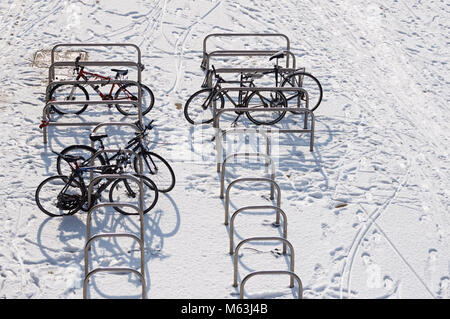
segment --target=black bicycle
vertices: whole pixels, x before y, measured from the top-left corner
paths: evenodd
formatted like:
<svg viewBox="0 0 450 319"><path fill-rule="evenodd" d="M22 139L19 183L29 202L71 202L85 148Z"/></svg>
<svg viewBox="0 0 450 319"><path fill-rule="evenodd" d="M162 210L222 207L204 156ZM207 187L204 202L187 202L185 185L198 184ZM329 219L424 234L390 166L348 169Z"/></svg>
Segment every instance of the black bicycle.
<svg viewBox="0 0 450 319"><path fill-rule="evenodd" d="M282 71L284 70L278 63L279 59L285 57L285 53L281 51L269 57L269 61L276 59L276 63L274 66L273 70L262 72L262 74L269 74L274 73L275 79L275 86L285 87L302 88L306 90L309 100L309 104L308 108L312 111L316 110L322 101L323 95L322 87L319 81L312 74L299 70L291 72ZM294 107L306 108L306 95L304 92L292 91L285 91L285 96L288 103L292 101L296 102ZM291 113L301 113L301 111L294 111Z"/></svg>
<svg viewBox="0 0 450 319"><path fill-rule="evenodd" d="M91 195L91 202L88 206L88 186L83 177L85 173L91 172L99 174L123 174L125 168L130 161L130 155L120 151L116 158L116 163L107 165L95 166L87 166L88 160L78 156L57 154L66 162L71 169L70 175L60 175L52 176L46 179L37 187L35 195L35 200L40 210L51 217L56 217L72 215L80 210L87 211L97 203L101 199L102 193L109 188L109 201L123 203L131 200L134 205L139 199L140 189L138 183L125 179L113 179L115 178L104 179L93 185L94 190ZM150 179L142 175L132 174L137 178L141 180L144 192L143 197L144 214L148 212L155 206L158 199L158 189L155 183ZM128 212L120 207L114 207L115 210L126 215L137 214Z"/></svg>
<svg viewBox="0 0 450 319"><path fill-rule="evenodd" d="M211 123L213 120L213 104L215 103L217 109L224 108L225 97L233 104L235 108L243 108L235 112L239 115L234 121L234 124L242 114L245 114L249 120L258 125L271 125L276 123L282 119L286 113L285 111L275 112L245 112L244 108L276 108L287 107L287 100L282 92L258 91L239 91L237 102L230 96L226 90L219 92L222 88L222 83L237 83L242 87L255 87L254 83L254 79L262 75L251 73L242 73L240 81L226 81L218 74L212 65L212 70L208 70L205 79L204 84L208 82L213 74L216 80L212 88L204 88L194 93L187 101L184 108L184 114L187 121L192 124L200 124Z"/></svg>
<svg viewBox="0 0 450 319"><path fill-rule="evenodd" d="M142 174L152 179L158 187L158 191L164 193L171 191L175 185L175 175L173 170L169 163L164 158L157 154L150 151L144 141L148 131L152 129L153 119L147 126L143 127L140 125L139 121L134 124L142 131L126 143L125 149L129 149L137 153L141 157L143 166ZM77 156L83 159L86 163L94 159L94 165L109 165L112 160L116 159L119 153L108 156L108 153L100 154L92 158L98 151L104 149L103 139L109 136L106 134L95 135L91 134L90 139L94 142L98 142L101 148L95 148L85 145L72 145L67 147L60 152L62 156L58 156L56 163L57 172L61 175L68 175L72 168L64 163L62 155L67 155ZM139 161L137 157L133 157L132 162L136 173L140 173L139 165Z"/></svg>

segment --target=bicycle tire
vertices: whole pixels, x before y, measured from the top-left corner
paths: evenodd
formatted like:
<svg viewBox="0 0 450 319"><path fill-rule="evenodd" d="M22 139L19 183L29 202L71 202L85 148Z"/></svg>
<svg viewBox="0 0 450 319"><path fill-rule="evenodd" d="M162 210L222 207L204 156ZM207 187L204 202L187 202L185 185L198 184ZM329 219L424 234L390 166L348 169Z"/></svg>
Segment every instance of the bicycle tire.
<svg viewBox="0 0 450 319"><path fill-rule="evenodd" d="M56 99L55 95L56 90L64 86L70 87L70 91L72 91L72 87L74 87L78 88L83 92L85 99L85 100L89 100L89 95L87 91L84 87L80 85L75 85L60 84L53 86L49 93L49 101L68 101L68 97L64 98L63 100L59 99ZM80 109L78 105L69 105L66 107L74 108L74 112L68 112L55 104L56 105L52 105L52 109L57 113L61 115L68 114L74 114L78 115L84 112L88 106L88 104L82 105ZM75 101L77 99L73 97L72 97L71 101Z"/></svg>
<svg viewBox="0 0 450 319"><path fill-rule="evenodd" d="M70 183L75 183L73 188L81 190L79 195L66 194L72 196L79 196L80 201L76 207L69 209L67 213L59 214L54 213L49 211L46 204L47 204L52 200L53 202L49 204L52 206L52 203L57 210L57 198L47 198L41 194L43 187L53 181L61 180L51 188L54 188L59 195L61 191L67 184L68 177L63 175L56 175L47 178L39 184L36 190L35 195L35 201L40 210L50 217L59 217L72 215L81 209L83 203L80 199L86 198L86 193L84 189L80 185L77 181L74 180Z"/></svg>
<svg viewBox="0 0 450 319"><path fill-rule="evenodd" d="M156 204L158 200L158 195L159 191L155 183L150 179L142 175L136 174L132 174L138 178L143 178L144 185L144 195L143 193L144 201L144 207L146 207L143 212L145 214L151 210ZM115 203L114 197L115 199L114 193L118 191L120 184L125 184L122 186L126 187L126 183L130 183L130 180L122 179L118 179L114 181L110 187L109 197L109 201ZM145 200L153 196L148 196L145 190L146 185L154 194L153 198L150 205ZM131 213L124 210L120 207L113 207L114 209L124 215L138 215L138 213ZM136 198L134 205L138 206L138 197ZM139 188L138 191L134 192L139 197ZM125 202L127 201L122 200L116 202Z"/></svg>
<svg viewBox="0 0 450 319"><path fill-rule="evenodd" d="M308 92L309 98L309 108L312 112L317 109L321 102L323 97L323 90L321 85L319 81L312 74L305 72L294 72L286 77L282 82L281 87L288 87L286 86L295 87L303 87ZM306 108L305 102L302 106L302 101L305 101L302 93L291 93L287 98L288 101L296 97L300 94L300 107ZM297 76L303 77L301 81L304 81L305 77L310 79L306 85L304 83L300 84L299 80L295 80ZM291 111L292 113L299 114L303 112Z"/></svg>
<svg viewBox="0 0 450 319"><path fill-rule="evenodd" d="M140 84L142 90L147 92L148 96L148 101L142 101L147 105L142 105L142 116L146 115L153 107L155 99L152 90L145 85ZM136 107L135 105L115 104L118 111L125 116L136 115L139 113L137 111L133 113L126 109L135 109ZM127 91L131 87L136 87L136 84L130 83L120 87L115 94L114 99L118 99L121 92ZM132 94L131 100L137 100L137 89L136 91L136 95ZM144 97L144 92L142 92L142 97ZM128 93L124 94L128 96Z"/></svg>
<svg viewBox="0 0 450 319"><path fill-rule="evenodd" d="M258 125L271 125L275 124L281 120L285 115L286 111L281 112L276 118L270 121L268 121L264 122L251 115L253 114L252 113L258 114L259 113L265 113L263 112L251 112L245 111L246 115L249 120ZM281 92L276 92L277 98L278 96L281 100L281 105L279 101L275 101L276 105L272 106L271 104L269 107L287 107L287 101L283 93ZM249 104L251 100L254 95L259 94L259 98L265 107L266 107L264 102L261 98L261 93L263 92L253 91L249 96L246 102L246 108L250 108Z"/></svg>
<svg viewBox="0 0 450 319"><path fill-rule="evenodd" d="M211 100L205 109L202 105L206 102L206 100L210 98L213 91L213 89L203 89L196 92L190 96L185 105L184 110L184 114L186 119L189 123L194 125L197 124L205 124L213 122L213 118L206 117L208 118L200 122L196 122L192 117L190 110L194 111L203 108L203 113L201 110L200 112L203 116L208 112L206 112L210 107L212 111L212 102ZM220 99L220 104L218 108L223 108L225 103L224 98L222 94L216 94L216 101ZM202 94L206 96L200 98L203 104L199 105L193 105L193 100Z"/></svg>
<svg viewBox="0 0 450 319"><path fill-rule="evenodd" d="M147 163L144 158L142 159L143 169L143 175L149 174L152 178L152 179L158 187L158 191L162 193L166 193L170 191L174 188L176 181L174 172L172 168L168 162L161 156L153 152L148 152L148 151L144 153L144 157L147 157ZM147 164L156 166L155 160L151 157L157 158L166 167L169 172L170 176L170 183L165 183L155 178L157 174L154 167L148 167ZM136 172L139 172L138 165L138 159L136 156L134 159L134 168ZM158 171L158 168L155 169Z"/></svg>

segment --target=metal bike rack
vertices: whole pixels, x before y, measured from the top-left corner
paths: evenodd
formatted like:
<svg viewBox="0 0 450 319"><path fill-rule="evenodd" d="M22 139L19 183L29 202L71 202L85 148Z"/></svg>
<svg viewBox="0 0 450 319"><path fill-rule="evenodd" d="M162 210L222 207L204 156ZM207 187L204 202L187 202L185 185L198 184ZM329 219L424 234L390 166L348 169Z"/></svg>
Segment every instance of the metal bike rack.
<svg viewBox="0 0 450 319"><path fill-rule="evenodd" d="M240 299L244 299L244 288L245 284L251 277L259 275L271 275L286 274L293 278L297 281L299 288L298 294L298 299L302 299L303 297L303 287L302 282L299 276L293 272L284 270L276 270L272 271L258 271L250 273L244 277L241 283L240 290Z"/></svg>
<svg viewBox="0 0 450 319"><path fill-rule="evenodd" d="M253 178L249 177L247 178L243 178L237 179L231 182L227 187L225 197L225 225L228 225L229 213L230 197L230 193L231 189L236 183L245 182L266 182L271 184L271 199L273 199L273 188L275 187L277 190L277 196L276 205L277 207L281 207L281 191L279 185L273 180L275 179L263 178ZM277 224L279 224L279 215L277 212L276 223Z"/></svg>
<svg viewBox="0 0 450 319"><path fill-rule="evenodd" d="M250 133L255 135L260 134L266 139L266 153L269 157L270 155L270 140L268 135L263 131L258 129L248 128L231 128L233 129L224 130L220 130L218 136L219 141L216 142L217 150L216 162L217 164L217 172L220 172L220 163L222 159L223 149L222 147L223 143L223 137L227 134Z"/></svg>
<svg viewBox="0 0 450 319"><path fill-rule="evenodd" d="M121 179L135 181L139 186L139 207L126 203L104 203L95 205L89 209L87 219L87 241L84 249L85 277L83 285L83 298L87 300L87 285L90 277L94 274L100 272L130 272L136 274L140 279L142 287L142 299L146 298L145 265L144 234L144 228L143 197L143 191L142 180L130 175L107 174L105 175L101 175L95 178L89 183L88 192L88 198L87 207L90 207L93 187L96 182L105 179ZM89 271L89 251L93 241L103 237L108 237L112 238L117 237L127 237L132 239L139 244L141 257L140 260L141 266L140 264L141 272L131 268L97 268ZM91 237L91 219L93 212L103 207L127 207L136 210L137 214L129 214L132 215L139 215L140 221L140 237L126 233L106 233L95 235ZM108 150L103 150L96 153L100 153L110 151Z"/></svg>
<svg viewBox="0 0 450 319"><path fill-rule="evenodd" d="M141 53L140 49L137 45L133 44L125 43L65 43L61 44L58 44L53 47L51 53L51 65L49 75L49 83L54 80L54 73L52 67L55 62L54 56L57 49L61 47L130 47L135 49L137 53L137 61L136 65L138 70L138 82L141 82L141 71L143 68L141 61ZM80 64L88 66L88 65L92 65L99 66L94 64L88 64L91 63L103 63L103 61L99 62L90 62L86 65L87 61L80 61ZM124 65L110 65L113 66L126 66ZM135 63L133 62L125 62L128 63ZM62 64L58 66L63 66ZM65 66L70 66L69 64Z"/></svg>
<svg viewBox="0 0 450 319"><path fill-rule="evenodd" d="M209 54L211 54L207 52L207 43L208 39L215 37L231 37L235 38L252 37L274 37L283 38L286 42L286 46L285 50L290 52L290 41L288 37L284 34L278 33L213 33L215 34L210 34L205 37L203 41L203 57L201 65L201 69L207 69L207 64L209 60ZM286 67L290 66L289 65L289 58L286 59ZM236 50L236 52L245 52L245 50ZM254 52L258 50L253 50L249 52ZM268 51L266 50L259 50L262 51Z"/></svg>
<svg viewBox="0 0 450 319"><path fill-rule="evenodd" d="M271 176L270 180L274 181L275 177L275 167L274 162L272 158L266 154L260 153L235 153L226 157L222 164L221 178L220 191L220 198L223 199L224 197L224 186L225 174L226 164L227 162L230 158L255 156L256 157L264 157L266 160L266 165L265 163L266 166L268 161L272 168ZM274 184L271 184L271 188L270 199L274 199Z"/></svg>
<svg viewBox="0 0 450 319"><path fill-rule="evenodd" d="M128 268L97 268L88 273L84 280L83 285L83 298L87 300L87 285L90 278L90 277L96 273L101 272L107 272L111 273L116 272L116 273L127 272L136 274L140 280L142 284L142 289L141 296L142 294L142 299L146 299L146 288L145 279L142 275L141 273L134 269Z"/></svg>
<svg viewBox="0 0 450 319"><path fill-rule="evenodd" d="M244 211L250 210L265 209L272 209L276 211L277 218L278 220L280 213L283 217L283 234L282 238L286 239L287 241L287 217L285 213L280 207L276 206L269 206L265 205L267 206L248 206L242 207L235 211L232 216L230 222L230 254L233 254L234 250L234 226L235 222L234 221L238 214L239 214ZM286 254L286 244L287 243L283 242L283 254ZM279 222L274 223L278 226Z"/></svg>
<svg viewBox="0 0 450 319"><path fill-rule="evenodd" d="M278 241L283 242L289 247L290 251L290 271L294 274L294 250L292 245L287 239L279 237L251 237L253 238L248 238L241 241L236 247L234 254L233 264L234 268L234 277L233 286L236 287L238 286L238 260L239 256L238 254L240 249L244 244L248 242L259 241ZM290 288L294 287L294 278L295 277L291 276L290 281Z"/></svg>
<svg viewBox="0 0 450 319"><path fill-rule="evenodd" d="M92 167L94 164L95 158L104 153L114 153L123 152L128 153L135 156L138 160L139 164L139 170L138 174L142 174L143 170L143 164L142 159L137 153L132 150L128 149L103 149L99 150L93 155L91 159L90 164ZM94 172L90 171L90 185L94 180L93 173ZM143 191L143 183L142 179L139 179L139 184ZM143 210L143 192L142 194L142 203L139 204ZM121 176L123 175L113 174L115 176ZM100 175L99 177L102 176L106 176L104 175ZM90 202L88 202L89 206L88 207L90 206ZM131 176L135 178L137 177Z"/></svg>
<svg viewBox="0 0 450 319"><path fill-rule="evenodd" d="M50 122L50 111L52 105L93 105L98 104L102 105L117 104L130 104L136 106L138 110L138 119L141 124L142 122L141 91L142 90L138 90L138 98L136 101L128 100L108 100L64 101L47 101L45 106L44 106L42 118L43 138L44 144L47 144L47 138L48 134L47 130L47 126L92 126L101 124L101 122ZM122 81L112 80L110 81L91 81L88 83L95 84L109 84L120 83L140 85L138 82L126 80ZM54 82L48 85L50 86L60 84L75 85L86 82L74 81L61 81L59 82Z"/></svg>

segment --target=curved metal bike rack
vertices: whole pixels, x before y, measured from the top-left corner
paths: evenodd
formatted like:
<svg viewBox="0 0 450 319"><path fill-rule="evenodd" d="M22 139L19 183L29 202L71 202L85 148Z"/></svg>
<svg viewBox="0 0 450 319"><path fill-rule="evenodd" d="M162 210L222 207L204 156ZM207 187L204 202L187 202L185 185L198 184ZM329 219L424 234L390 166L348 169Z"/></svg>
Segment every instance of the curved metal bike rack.
<svg viewBox="0 0 450 319"><path fill-rule="evenodd" d="M275 179L263 178L253 178L250 177L246 178L240 178L233 181L228 185L226 190L225 197L225 225L228 225L229 213L230 197L230 193L231 189L236 183L245 182L266 182L271 184L271 198L269 199L274 199L273 192L273 188L277 188L277 196L276 205L277 207L281 207L281 190L279 186L274 180ZM279 214L277 214L276 223L277 224L279 224Z"/></svg>
<svg viewBox="0 0 450 319"><path fill-rule="evenodd" d="M294 250L292 245L287 239L279 237L251 237L253 238L248 238L241 241L236 247L233 260L234 272L233 286L236 287L238 286L238 265L239 251L242 246L247 242L260 241L278 241L283 242L289 247L290 251L290 271L294 274L294 265L295 261L294 254ZM295 277L291 276L290 283L290 288L294 287L294 278Z"/></svg>
<svg viewBox="0 0 450 319"><path fill-rule="evenodd" d="M128 149L99 149L91 158L90 165L93 166L94 164L95 158L97 158L100 154L107 153L114 153L123 152L128 153L135 156L138 160L139 164L139 170L138 174L142 174L143 170L143 164L142 159L137 153L132 150ZM92 183L93 179L94 179L92 170L91 172L90 170L90 183ZM139 178L141 187L143 188L143 182L141 178L140 180Z"/></svg>
<svg viewBox="0 0 450 319"><path fill-rule="evenodd" d="M122 179L135 181L139 186L139 207L126 203L104 203L95 205L89 209L87 219L87 241L84 249L85 277L83 287L83 298L87 299L87 284L90 277L97 272L131 272L137 274L141 281L142 287L142 298L146 299L145 267L144 233L143 192L142 180L130 175L107 174L98 176L91 181L88 188L88 207L91 207L91 201L93 185L98 181L105 179ZM89 271L89 261L88 252L90 249L92 242L103 237L126 237L131 238L139 244L140 250L140 264L141 272L131 268L99 268ZM93 212L104 207L127 207L136 210L137 214L129 214L132 215L139 215L140 221L140 238L132 234L122 233L106 233L95 235L91 237L91 219ZM110 150L102 150L96 153L106 152Z"/></svg>
<svg viewBox="0 0 450 319"><path fill-rule="evenodd" d="M303 297L303 287L302 282L299 276L293 272L284 270L275 270L271 271L258 271L250 273L244 277L241 283L240 288L240 299L244 299L244 287L246 282L252 277L260 275L271 275L286 274L293 278L297 281L299 288L298 294L298 299L302 299Z"/></svg>
<svg viewBox="0 0 450 319"><path fill-rule="evenodd" d="M286 46L285 50L290 52L290 41L288 37L284 34L278 33L213 33L215 34L210 34L205 37L203 41L203 57L201 65L201 69L207 69L208 58L209 54L207 51L207 43L208 39L215 37L232 37L236 38L241 37L274 37L283 38L286 42ZM265 51L269 51L267 50L253 50L250 52L260 51L258 52ZM289 64L289 60L287 57L286 62L286 68ZM245 52L245 50L234 50L240 52Z"/></svg>
<svg viewBox="0 0 450 319"><path fill-rule="evenodd" d="M141 273L134 269L128 268L97 268L88 273L84 280L83 285L83 298L87 300L87 285L90 278L90 277L96 273L101 272L111 272L109 273L116 272L114 273L126 272L133 273L138 276L142 284L142 289L141 296L142 294L142 299L146 299L146 286L145 279L142 275Z"/></svg>
<svg viewBox="0 0 450 319"><path fill-rule="evenodd" d="M217 164L217 172L220 172L220 163L222 159L223 149L222 144L223 146L223 137L227 134L233 134L246 133L255 134L253 135L261 134L266 140L266 153L269 157L270 155L270 139L268 135L263 131L258 129L248 128L231 128L233 129L223 130L219 130L218 137L218 141L216 142L217 152L216 162Z"/></svg>
<svg viewBox="0 0 450 319"><path fill-rule="evenodd" d="M224 197L224 186L225 174L226 164L230 158L255 156L256 157L264 157L266 160L265 166L269 165L270 164L272 169L271 174L271 180L275 180L275 167L274 162L272 158L266 154L260 153L235 153L226 157L222 164L221 176L220 193L220 198L223 199ZM270 199L274 199L274 184L271 184L271 188Z"/></svg>
<svg viewBox="0 0 450 319"><path fill-rule="evenodd" d="M250 206L242 207L235 211L232 216L230 222L230 254L233 254L234 250L234 221L238 214L239 214L244 211L250 210L265 209L271 209L276 211L277 219L279 219L279 217L280 213L283 217L283 238L287 240L287 217L285 213L280 207L275 206L271 206L265 205L267 206ZM283 254L286 254L286 244L287 243L283 242ZM279 226L279 222L276 222L275 225Z"/></svg>

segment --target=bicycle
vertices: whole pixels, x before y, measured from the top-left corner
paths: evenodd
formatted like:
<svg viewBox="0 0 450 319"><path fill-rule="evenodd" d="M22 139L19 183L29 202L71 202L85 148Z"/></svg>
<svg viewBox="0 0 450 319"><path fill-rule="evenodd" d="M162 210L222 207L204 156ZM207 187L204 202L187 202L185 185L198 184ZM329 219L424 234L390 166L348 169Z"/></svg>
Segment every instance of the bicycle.
<svg viewBox="0 0 450 319"><path fill-rule="evenodd" d="M150 151L143 141L147 135L147 131L152 129L153 119L147 126L142 127L138 120L135 124L139 128L141 132L136 134L136 136L129 140L124 148L129 149L137 153L142 158L143 166L143 170L142 174L151 177L155 182L158 187L158 191L162 193L166 193L172 190L175 185L175 175L173 170L169 163L164 158L157 154ZM59 175L66 175L69 171L67 166L62 165L62 157L65 155L80 156L84 161L82 165L87 165L97 151L104 149L103 139L109 136L106 134L94 135L90 134L91 141L100 143L100 148L95 148L85 145L72 145L67 147L60 152L61 156L58 156L56 163L57 171ZM105 154L99 154L94 160L99 165L109 165L111 161L117 158L120 154L119 153L113 154L110 158L106 152ZM134 171L139 172L139 161L136 156L133 160Z"/></svg>
<svg viewBox="0 0 450 319"><path fill-rule="evenodd" d="M112 84L108 93L104 93L100 90L98 85L89 84L89 78L109 81L113 78L90 72L84 70L84 66L81 66L79 62L81 57L80 56L75 59L75 67L73 71L76 76L76 81L83 80L99 95L102 100L127 100L138 101L138 89L136 84L132 83L126 84L117 83ZM79 100L84 101L89 100L89 95L84 86L77 84L73 85L63 84L58 84L53 86L49 93L49 101L72 101ZM142 102L142 115L146 114L152 109L154 102L154 93L146 86L140 83ZM85 104L80 106L78 105L53 105L51 110L61 115L68 114L74 114L78 115L84 112L89 105ZM119 112L126 116L133 115L137 115L137 107L132 104L114 104ZM112 69L110 70L116 73L114 80L120 80L128 74L128 70ZM113 104L108 104L108 107L112 107ZM117 91L113 92L117 85ZM109 83L100 85L104 86Z"/></svg>
<svg viewBox="0 0 450 319"><path fill-rule="evenodd" d="M273 73L275 74L275 86L288 87L298 87L303 88L307 91L309 99L309 109L312 111L316 110L322 101L323 93L322 87L319 81L312 74L299 70L291 72L284 72L282 67L278 65L278 60L285 57L285 53L281 51L269 57L269 61L276 59L276 63L274 66L273 70L262 72L263 75ZM297 103L296 107L305 108L306 106L306 96L304 92L292 91L287 91L285 95L287 102L297 99ZM302 112L293 111L291 112L298 114Z"/></svg>
<svg viewBox="0 0 450 319"><path fill-rule="evenodd" d="M51 217L58 217L72 215L80 210L87 211L95 205L100 199L103 192L110 186L109 197L109 202L124 202L124 199L136 199L139 191L135 191L136 187L131 186L132 181L125 179L116 179L110 178L103 182L100 181L94 186L98 188L91 196L91 202L88 207L88 187L83 178L83 173L88 172L92 172L102 174L122 174L129 161L129 155L122 152L117 156L115 164L96 166L87 166L86 161L82 157L69 155L62 155L55 152L59 156L71 167L71 171L70 175L57 175L49 177L39 184L35 193L35 201L40 210ZM142 180L144 192L144 214L148 212L155 206L158 199L158 189L155 183L150 179L142 175L136 174L132 174L137 178ZM112 207L117 211L125 215L133 215L119 207Z"/></svg>
<svg viewBox="0 0 450 319"><path fill-rule="evenodd" d="M275 92L244 91L246 92L239 91L237 104L227 91L219 92L222 88L221 84L226 83L239 83L241 87L245 87L245 83L250 87L255 87L254 79L260 75L252 73L241 74L240 81L226 81L218 74L212 65L212 70L208 70L203 86L208 82L210 76L214 75L216 81L212 88L204 88L194 93L187 101L184 108L184 115L188 122L192 124L202 124L211 123L213 119L209 112L213 110L213 103L216 103L216 109L224 107L225 97L233 104L235 108L244 108L266 107L274 108L287 107L287 101L284 95L280 92ZM237 119L244 113L249 120L258 125L271 125L276 123L282 119L286 113L285 111L281 112L271 112L266 114L241 111L234 111L239 115L232 123L236 123ZM201 121L196 120L196 115L200 115Z"/></svg>

